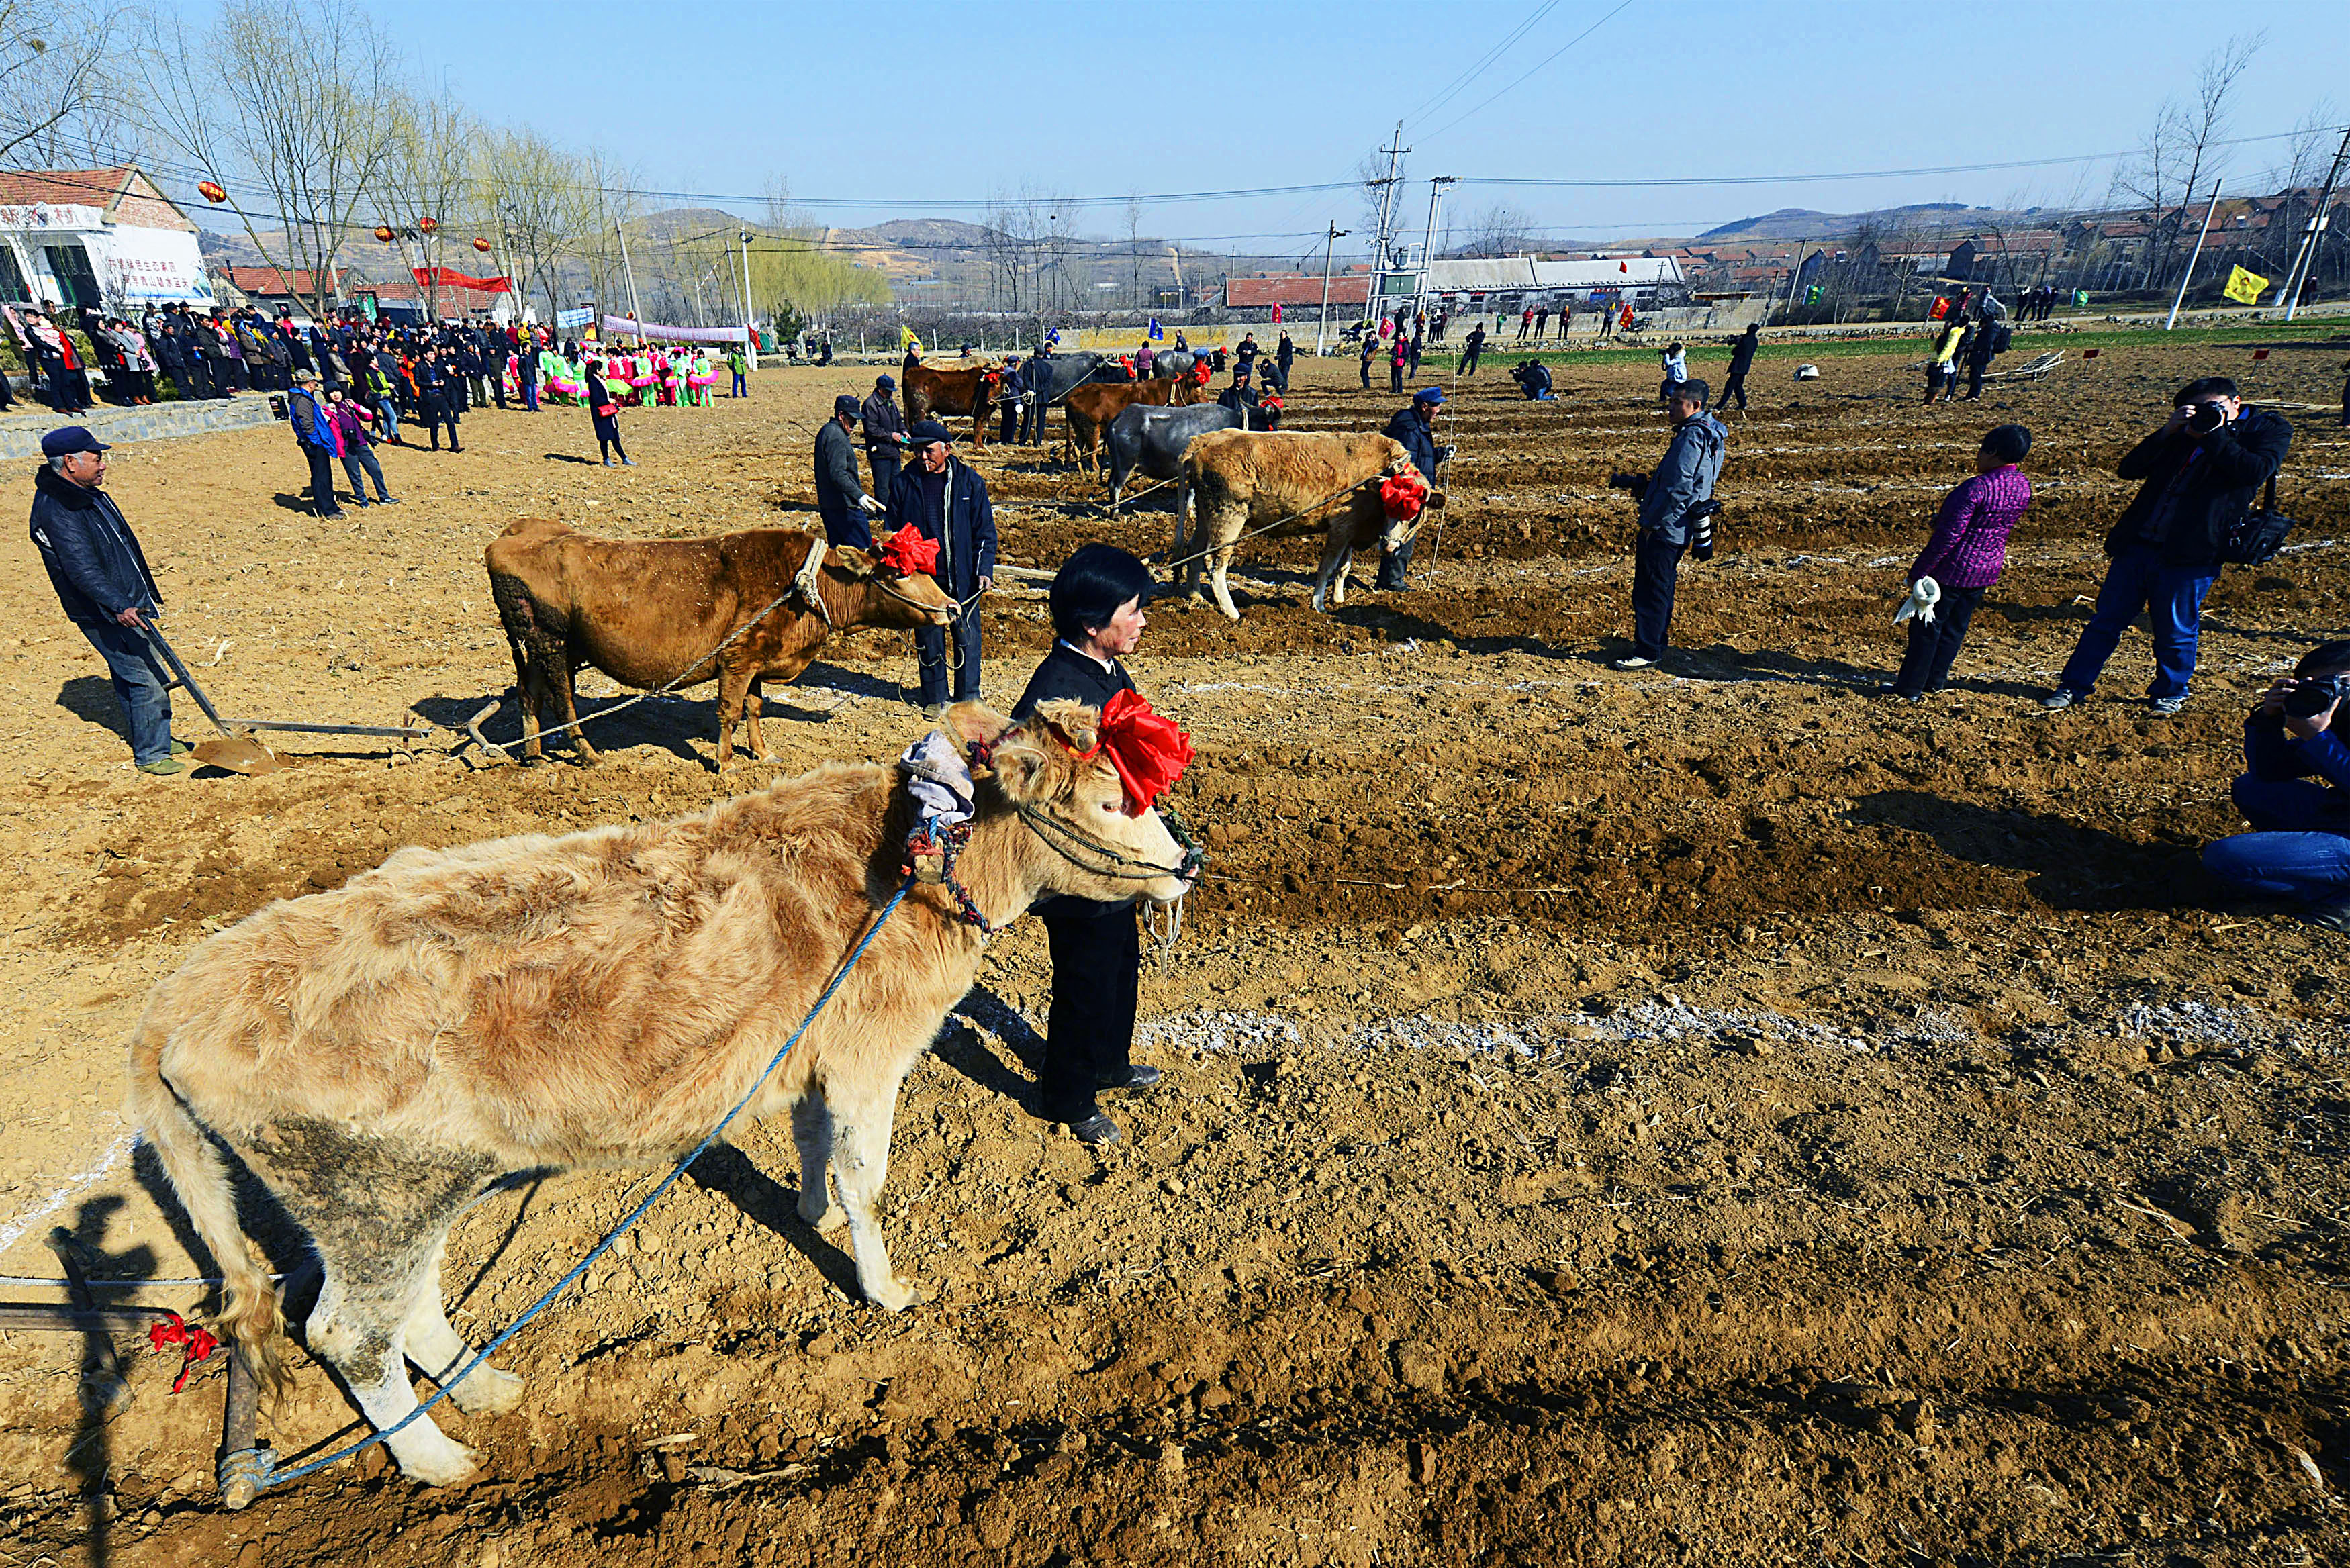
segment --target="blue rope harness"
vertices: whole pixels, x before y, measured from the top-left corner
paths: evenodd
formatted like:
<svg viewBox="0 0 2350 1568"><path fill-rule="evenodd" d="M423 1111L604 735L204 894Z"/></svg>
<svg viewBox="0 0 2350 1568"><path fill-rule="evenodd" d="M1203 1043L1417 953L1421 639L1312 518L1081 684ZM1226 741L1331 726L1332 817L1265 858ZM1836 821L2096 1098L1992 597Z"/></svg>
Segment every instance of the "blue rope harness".
<svg viewBox="0 0 2350 1568"><path fill-rule="evenodd" d="M268 1449L255 1448L224 1456L219 1466L219 1481L224 1493L234 1480L248 1482L255 1491L305 1477L384 1442L423 1416L579 1278L674 1185L760 1092L856 967L865 951L903 899L911 885L910 879L897 889L877 915L801 1023L743 1096L702 1141L578 1262L452 1376L442 1380L436 1392L395 1424L328 1455L287 1469L277 1469Z"/></svg>

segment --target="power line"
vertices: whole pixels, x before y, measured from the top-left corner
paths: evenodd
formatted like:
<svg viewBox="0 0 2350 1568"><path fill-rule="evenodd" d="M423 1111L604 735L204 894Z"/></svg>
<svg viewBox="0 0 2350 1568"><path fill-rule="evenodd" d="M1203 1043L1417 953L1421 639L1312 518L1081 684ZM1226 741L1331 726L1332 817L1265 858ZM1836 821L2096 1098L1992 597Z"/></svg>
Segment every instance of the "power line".
<svg viewBox="0 0 2350 1568"><path fill-rule="evenodd" d="M1631 5L1633 0L1622 0L1617 5L1524 73L1473 107L1427 135L1440 136L1476 114L1524 82Z"/></svg>
<svg viewBox="0 0 2350 1568"><path fill-rule="evenodd" d="M1544 0L1531 15L1461 73L1437 96L1411 110L1406 118L1406 124L1413 123L1456 96L1482 71L1500 58L1510 47L1560 4L1562 0Z"/></svg>

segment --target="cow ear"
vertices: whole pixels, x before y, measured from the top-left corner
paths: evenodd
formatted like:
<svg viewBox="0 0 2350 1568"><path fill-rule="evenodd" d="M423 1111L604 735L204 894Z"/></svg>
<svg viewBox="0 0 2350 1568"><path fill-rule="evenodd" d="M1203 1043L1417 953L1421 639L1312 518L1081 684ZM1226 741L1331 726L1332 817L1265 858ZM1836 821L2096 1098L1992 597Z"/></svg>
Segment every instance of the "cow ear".
<svg viewBox="0 0 2350 1568"><path fill-rule="evenodd" d="M827 556L827 564L841 570L852 577L869 577L875 570L871 557L863 550L851 546L836 545L830 547Z"/></svg>
<svg viewBox="0 0 2350 1568"><path fill-rule="evenodd" d="M1064 738L1072 750L1079 753L1091 752L1097 744L1100 711L1079 702L1063 700L1040 703L1036 711L1038 719L1048 724Z"/></svg>
<svg viewBox="0 0 2350 1568"><path fill-rule="evenodd" d="M972 755L975 748L983 758L1014 727L1011 721L978 701L958 702L947 711L939 726L965 755Z"/></svg>

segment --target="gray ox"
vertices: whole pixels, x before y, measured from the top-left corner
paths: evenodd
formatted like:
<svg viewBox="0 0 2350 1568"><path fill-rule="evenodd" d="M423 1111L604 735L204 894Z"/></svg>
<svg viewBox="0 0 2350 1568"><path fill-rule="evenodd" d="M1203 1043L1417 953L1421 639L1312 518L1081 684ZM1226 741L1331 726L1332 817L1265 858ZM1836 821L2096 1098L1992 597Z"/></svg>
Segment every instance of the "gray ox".
<svg viewBox="0 0 2350 1568"><path fill-rule="evenodd" d="M1262 412L1253 411L1245 427L1240 411L1211 403L1186 407L1132 406L1118 413L1104 433L1109 455L1110 505L1114 511L1121 502L1124 485L1134 473L1159 480L1173 480L1180 475L1184 450L1194 438L1218 431L1274 428Z"/></svg>

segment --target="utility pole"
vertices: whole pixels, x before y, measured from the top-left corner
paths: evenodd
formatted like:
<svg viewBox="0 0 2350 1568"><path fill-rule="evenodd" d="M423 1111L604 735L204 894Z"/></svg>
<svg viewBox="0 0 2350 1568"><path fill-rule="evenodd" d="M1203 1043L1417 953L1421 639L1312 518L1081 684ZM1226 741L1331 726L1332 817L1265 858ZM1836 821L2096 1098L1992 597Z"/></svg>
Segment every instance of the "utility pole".
<svg viewBox="0 0 2350 1568"><path fill-rule="evenodd" d="M1431 177L1430 183L1431 189L1427 229L1422 250L1418 307L1425 310L1429 290L1430 271L1435 259L1434 244L1438 213L1445 187L1457 182L1457 176Z"/></svg>
<svg viewBox="0 0 2350 1568"><path fill-rule="evenodd" d="M644 324L625 235L625 223L616 218L615 226L623 260L624 272L629 293L631 313L639 342L644 339ZM601 323L597 324L600 333Z"/></svg>
<svg viewBox="0 0 2350 1568"><path fill-rule="evenodd" d="M1328 225L1326 238L1326 263L1322 294L1321 317L1316 337L1315 354L1317 358L1323 355L1328 320L1335 239L1347 236L1349 232L1337 228L1334 222Z"/></svg>
<svg viewBox="0 0 2350 1568"><path fill-rule="evenodd" d="M1393 263L1391 252L1391 219L1395 207L1394 199L1399 182L1400 158L1412 150L1400 144L1401 121L1399 121L1389 146L1381 150L1390 158L1386 177L1374 182L1380 192L1369 293L1367 296L1366 319L1375 319L1380 311L1379 302L1385 275Z"/></svg>
<svg viewBox="0 0 2350 1568"><path fill-rule="evenodd" d="M742 245L743 317L746 337L746 350L754 369L757 369L758 341L754 318L751 288L750 246L753 235L746 228L739 232Z"/></svg>
<svg viewBox="0 0 2350 1568"><path fill-rule="evenodd" d="M2166 332L2174 327L2211 223L2216 214L2217 203L2220 198L2220 182L2215 181L2210 205L2207 213L2205 223L2199 232L2198 238L2166 324Z"/></svg>
<svg viewBox="0 0 2350 1568"><path fill-rule="evenodd" d="M2345 130L2344 140L2330 168L2329 173L2305 233L2303 244L2286 278L2286 321L2293 320L2303 286L2314 266L2322 234L2327 225L2330 203L2346 161L2350 161L2350 130Z"/></svg>

